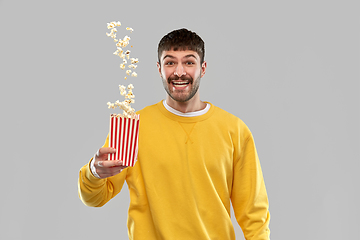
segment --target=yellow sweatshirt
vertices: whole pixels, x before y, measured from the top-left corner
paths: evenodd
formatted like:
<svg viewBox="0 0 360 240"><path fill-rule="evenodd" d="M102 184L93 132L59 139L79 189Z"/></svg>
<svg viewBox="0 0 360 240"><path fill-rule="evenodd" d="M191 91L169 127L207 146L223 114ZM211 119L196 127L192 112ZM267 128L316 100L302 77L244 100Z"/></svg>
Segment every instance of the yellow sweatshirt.
<svg viewBox="0 0 360 240"><path fill-rule="evenodd" d="M262 173L251 132L241 120L233 115L211 104L209 111L203 115L194 117L184 117L176 115L170 112L159 102L140 111L139 147L138 160L134 167L127 168L117 175L106 179L99 179L93 176L88 164L81 168L79 176L79 196L87 206L100 207L120 192L125 180L129 188L130 198L130 204L128 214L128 234L130 240L203 240L207 239L216 240L234 240L235 236L230 215L230 201L232 202L236 218L244 233L246 240L262 240L269 239L269 221L268 200ZM108 138L103 146L108 147Z"/></svg>

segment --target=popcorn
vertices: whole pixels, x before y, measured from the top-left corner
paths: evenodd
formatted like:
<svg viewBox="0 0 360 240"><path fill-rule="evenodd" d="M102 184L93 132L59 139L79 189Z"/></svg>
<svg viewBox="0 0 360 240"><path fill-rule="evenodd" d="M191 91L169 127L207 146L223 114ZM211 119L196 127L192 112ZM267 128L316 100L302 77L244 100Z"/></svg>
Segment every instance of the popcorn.
<svg viewBox="0 0 360 240"><path fill-rule="evenodd" d="M107 23L107 28L110 29L111 29L117 26L121 26L121 24L118 20L118 22L115 22Z"/></svg>
<svg viewBox="0 0 360 240"><path fill-rule="evenodd" d="M122 62L119 66L121 70L125 70L127 64L129 69L124 72L128 75L123 78L126 80L128 76L137 77L137 73L133 71L137 68L137 63L139 62L138 58L130 58L131 51L125 49L130 43L131 38L127 35L121 39L117 35L118 31L116 27L122 26L119 21L114 21L107 24L107 28L111 31L105 34L114 40L116 46L116 50L112 54L121 58ZM135 111L136 110L131 107L131 103L135 103L133 91L134 86L130 83L127 88L123 85L119 85L120 95L124 96L125 100L121 102L118 100L114 103L108 102L107 104L110 109L120 108L123 112L123 114L118 114L117 116L129 117L132 118L136 116ZM132 28L128 27L127 26L126 30L130 31L131 34L134 30ZM130 60L131 64L128 64L128 60Z"/></svg>
<svg viewBox="0 0 360 240"><path fill-rule="evenodd" d="M109 110L110 108L115 109L115 104L114 104L110 102L107 103Z"/></svg>
<svg viewBox="0 0 360 240"><path fill-rule="evenodd" d="M135 96L132 91L133 88L134 90L134 86L131 84L130 83L127 87L123 85L119 85L119 90L121 95L125 97L125 100L122 102L121 103L118 99L115 103L107 102L108 108L114 109L117 107L118 107L123 110L123 116L133 117L137 114L135 114L135 109L131 108L130 104L135 102L134 97L135 99ZM125 90L127 89L128 91Z"/></svg>
<svg viewBox="0 0 360 240"><path fill-rule="evenodd" d="M123 96L127 95L126 94L126 87L122 85L119 85L120 94ZM129 86L130 86L129 84L128 88L129 90Z"/></svg>
<svg viewBox="0 0 360 240"><path fill-rule="evenodd" d="M120 56L122 53L123 55L123 50L119 47L117 47L117 50L112 54Z"/></svg>
<svg viewBox="0 0 360 240"><path fill-rule="evenodd" d="M129 93L125 96L129 99L127 100L131 100L136 97L134 96L136 95L131 94L133 93Z"/></svg>
<svg viewBox="0 0 360 240"><path fill-rule="evenodd" d="M112 23L107 23L107 28L110 29L116 26L114 23L115 22L110 22Z"/></svg>
<svg viewBox="0 0 360 240"><path fill-rule="evenodd" d="M139 62L137 58L131 58L130 61L131 59L131 64L138 63Z"/></svg>
<svg viewBox="0 0 360 240"><path fill-rule="evenodd" d="M130 53L132 51L128 50L125 52L126 57L129 59Z"/></svg>
<svg viewBox="0 0 360 240"><path fill-rule="evenodd" d="M120 39L116 45L116 46L121 47L125 47L129 44L130 38L131 37L125 36L123 40Z"/></svg>
<svg viewBox="0 0 360 240"><path fill-rule="evenodd" d="M106 33L106 35L114 39L116 38L116 34L117 30L116 28L112 28L110 32L111 33Z"/></svg>
<svg viewBox="0 0 360 240"><path fill-rule="evenodd" d="M125 42L129 42L131 38L130 37L126 35L123 40Z"/></svg>

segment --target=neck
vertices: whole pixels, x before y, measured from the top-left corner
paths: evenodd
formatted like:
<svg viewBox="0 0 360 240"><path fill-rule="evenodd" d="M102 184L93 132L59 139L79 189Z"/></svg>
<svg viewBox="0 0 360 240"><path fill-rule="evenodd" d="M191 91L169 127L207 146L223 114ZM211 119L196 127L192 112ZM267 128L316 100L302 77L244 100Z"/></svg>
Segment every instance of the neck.
<svg viewBox="0 0 360 240"><path fill-rule="evenodd" d="M206 103L202 102L199 97L194 97L188 101L184 102L179 102L172 99L168 94L166 98L166 103L171 107L176 110L177 110L183 113L193 112L205 109L206 105Z"/></svg>

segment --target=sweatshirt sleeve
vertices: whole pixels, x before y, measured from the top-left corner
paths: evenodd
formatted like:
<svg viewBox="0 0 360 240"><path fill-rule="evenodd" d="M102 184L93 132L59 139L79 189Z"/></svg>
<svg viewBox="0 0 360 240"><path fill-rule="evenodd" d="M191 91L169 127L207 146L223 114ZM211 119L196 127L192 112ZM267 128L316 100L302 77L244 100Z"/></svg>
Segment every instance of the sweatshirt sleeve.
<svg viewBox="0 0 360 240"><path fill-rule="evenodd" d="M91 159L88 164L87 164L80 169L78 183L78 189L79 197L84 204L88 206L95 207L100 207L107 203L111 199L119 193L124 183L126 177L127 169L126 168L116 175L105 179L98 179L91 173L90 166ZM103 147L108 147L108 136L106 141Z"/></svg>
<svg viewBox="0 0 360 240"><path fill-rule="evenodd" d="M239 146L241 150L237 159L235 159L234 166L234 176L233 187L231 197L232 203L234 210L235 216L247 240L269 240L270 236L269 223L270 219L268 199L262 172L255 146L254 140L251 133L247 128L247 133L245 137L240 140Z"/></svg>

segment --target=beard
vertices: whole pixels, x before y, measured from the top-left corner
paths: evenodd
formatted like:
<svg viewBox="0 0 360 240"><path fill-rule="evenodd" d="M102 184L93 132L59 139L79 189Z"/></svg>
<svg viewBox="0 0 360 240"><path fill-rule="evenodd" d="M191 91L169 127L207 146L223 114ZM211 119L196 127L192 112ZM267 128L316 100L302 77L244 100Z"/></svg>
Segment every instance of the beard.
<svg viewBox="0 0 360 240"><path fill-rule="evenodd" d="M200 84L200 78L201 80L200 74L197 79L193 80L194 79L190 76L180 76L182 77L174 76L170 76L167 80L165 79L161 76L163 83L164 88L168 95L174 100L178 102L186 102L193 98L194 96L197 92L199 88ZM175 91L169 88L170 85L171 87L171 82L174 80L184 80L189 81L188 85L192 86L191 87L190 91L186 90L175 90Z"/></svg>

